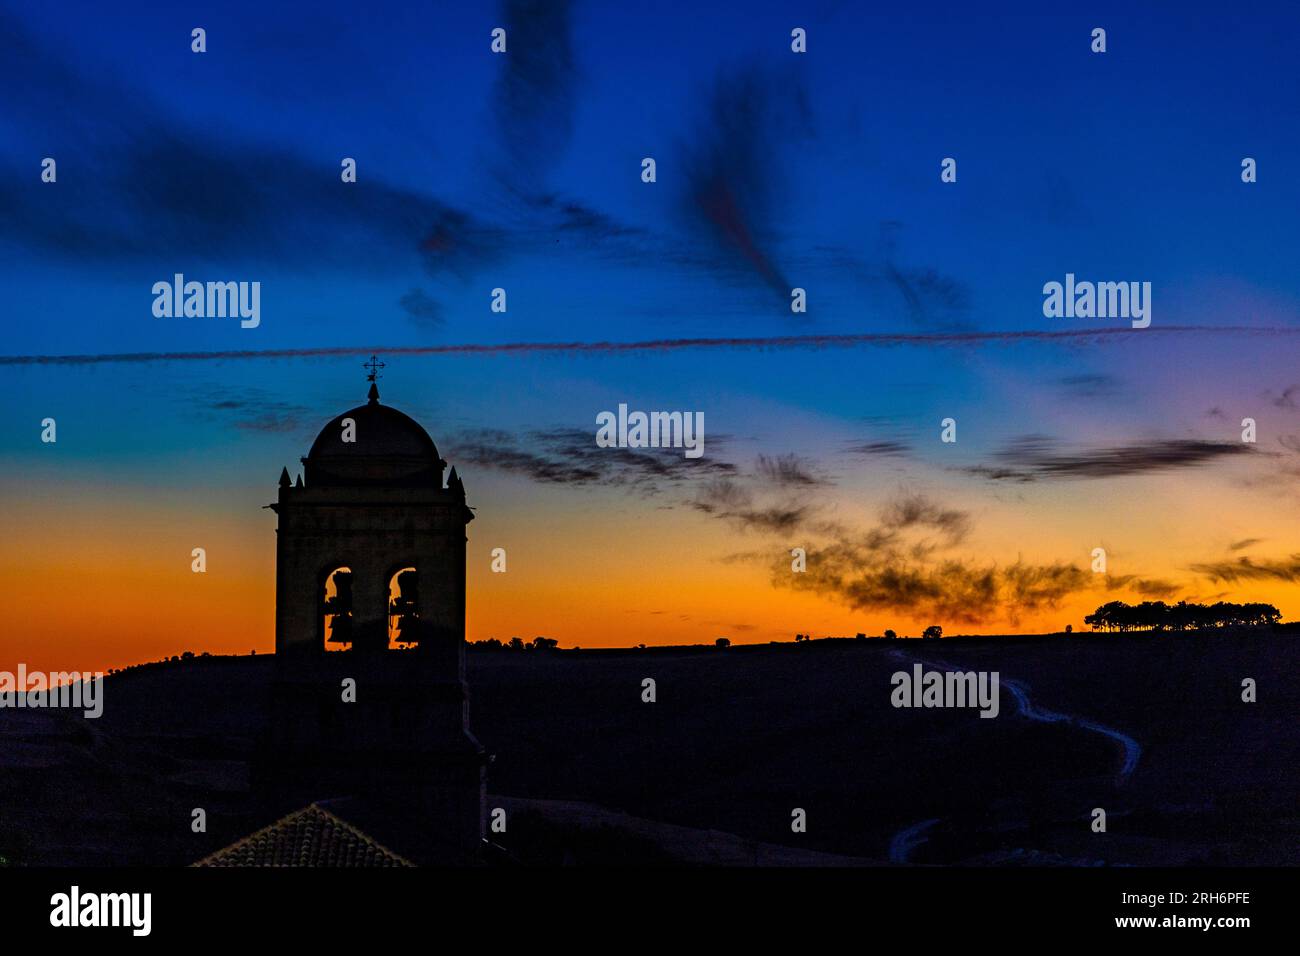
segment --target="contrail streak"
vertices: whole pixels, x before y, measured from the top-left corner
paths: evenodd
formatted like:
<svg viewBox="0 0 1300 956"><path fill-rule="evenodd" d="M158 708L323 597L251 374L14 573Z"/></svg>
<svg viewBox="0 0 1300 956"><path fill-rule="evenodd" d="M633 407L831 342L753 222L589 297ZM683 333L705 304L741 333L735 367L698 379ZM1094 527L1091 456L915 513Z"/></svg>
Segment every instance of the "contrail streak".
<svg viewBox="0 0 1300 956"><path fill-rule="evenodd" d="M375 352L387 355L461 355L558 354L606 354L677 351L695 349L804 349L910 346L956 346L1024 342L1056 342L1096 344L1139 336L1144 337L1175 334L1300 336L1299 327L1214 326L1161 326L1138 330L1123 327L1084 330L963 332L922 334L905 333L812 334L759 337L678 338L617 342L534 342L416 346L350 346L248 350L111 353L54 355L0 355L0 365L79 365L115 363L242 360L368 355Z"/></svg>

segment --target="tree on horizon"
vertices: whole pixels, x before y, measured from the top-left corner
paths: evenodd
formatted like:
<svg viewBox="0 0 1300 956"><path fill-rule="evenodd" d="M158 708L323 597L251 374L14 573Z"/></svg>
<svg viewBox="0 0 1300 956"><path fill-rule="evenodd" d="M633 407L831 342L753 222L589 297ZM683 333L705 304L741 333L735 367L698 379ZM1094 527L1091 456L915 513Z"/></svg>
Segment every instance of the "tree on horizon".
<svg viewBox="0 0 1300 956"><path fill-rule="evenodd" d="M1096 612L1085 617L1084 622L1093 630L1126 632L1138 630L1173 631L1196 630L1229 627L1249 627L1270 626L1280 621L1281 613L1274 605L1263 603L1239 604L1219 601L1211 605L1180 601L1173 606L1161 601L1145 601L1137 605L1130 605L1120 601L1111 601L1097 608Z"/></svg>

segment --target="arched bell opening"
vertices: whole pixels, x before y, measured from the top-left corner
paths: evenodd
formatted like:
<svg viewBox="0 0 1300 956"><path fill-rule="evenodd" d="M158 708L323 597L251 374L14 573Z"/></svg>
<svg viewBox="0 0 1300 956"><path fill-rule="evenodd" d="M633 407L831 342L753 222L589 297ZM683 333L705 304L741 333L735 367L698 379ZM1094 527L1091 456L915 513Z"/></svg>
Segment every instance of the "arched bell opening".
<svg viewBox="0 0 1300 956"><path fill-rule="evenodd" d="M388 650L398 650L413 648L419 643L419 575L416 567L406 567L395 572L390 578L388 586Z"/></svg>
<svg viewBox="0 0 1300 956"><path fill-rule="evenodd" d="M339 567L324 573L319 610L319 630L322 636L324 650L329 652L350 650L353 642L353 611L352 570L348 567Z"/></svg>

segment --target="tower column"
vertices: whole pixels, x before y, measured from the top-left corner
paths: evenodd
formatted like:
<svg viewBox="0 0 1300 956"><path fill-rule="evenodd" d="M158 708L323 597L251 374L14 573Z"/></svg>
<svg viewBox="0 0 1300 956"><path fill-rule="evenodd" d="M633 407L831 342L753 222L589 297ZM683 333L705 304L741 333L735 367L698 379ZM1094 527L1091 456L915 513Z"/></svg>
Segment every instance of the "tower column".
<svg viewBox="0 0 1300 956"><path fill-rule="evenodd" d="M466 524L474 517L466 504L463 482L455 476L443 487L444 462L424 428L408 416L380 402L375 379L382 364L372 362L368 403L342 413L323 427L304 461L304 483L291 485L282 479L274 510L278 516L276 650L270 732L259 749L254 781L289 810L330 797L358 797L368 802L381 801L422 814L420 832L465 854L477 853L484 835L484 751L469 729L464 665ZM320 632L321 572L328 565L351 568L352 649L327 652ZM418 576L418 650L388 650L389 583L395 571L413 566ZM342 681L356 679L356 699L342 700Z"/></svg>

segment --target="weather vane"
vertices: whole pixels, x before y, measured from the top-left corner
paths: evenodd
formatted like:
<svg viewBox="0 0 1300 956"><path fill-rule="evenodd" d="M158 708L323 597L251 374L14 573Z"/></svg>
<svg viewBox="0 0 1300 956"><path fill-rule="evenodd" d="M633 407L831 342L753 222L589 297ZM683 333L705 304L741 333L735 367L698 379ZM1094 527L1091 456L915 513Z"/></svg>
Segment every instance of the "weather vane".
<svg viewBox="0 0 1300 956"><path fill-rule="evenodd" d="M369 362L363 363L363 367L367 368L369 372L367 380L372 383L376 382L377 378L381 376L378 370L385 367L385 363L379 362L376 355L372 355Z"/></svg>

